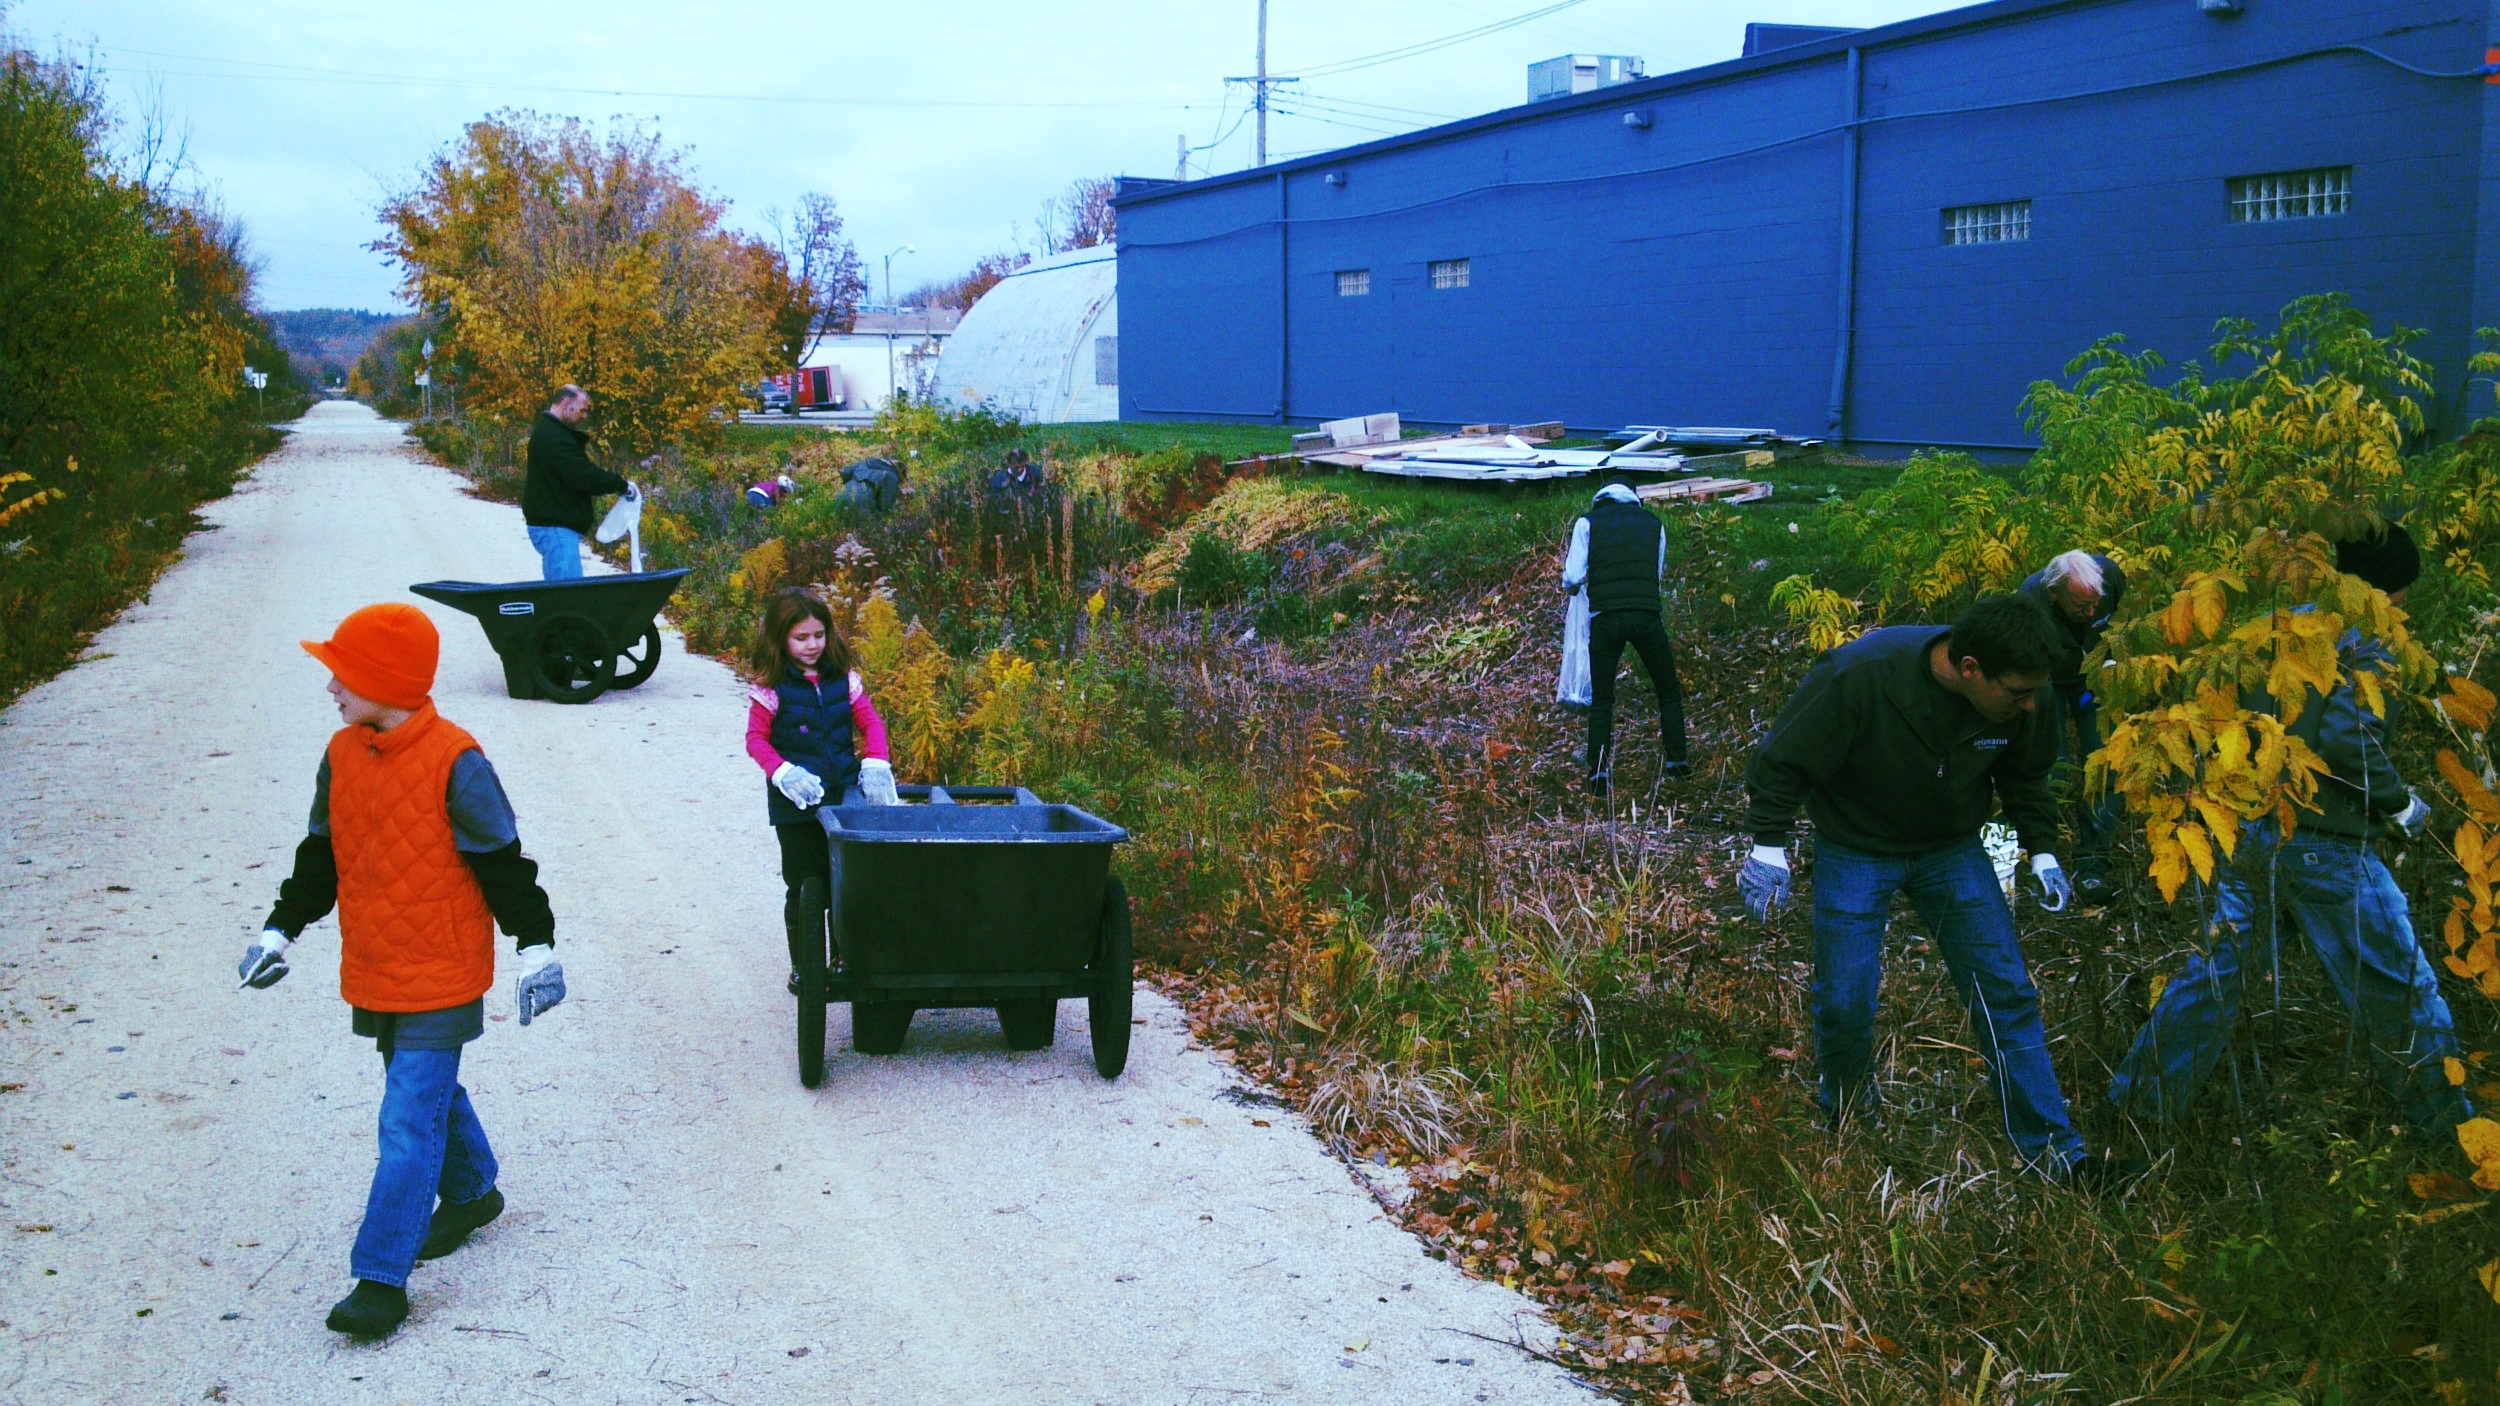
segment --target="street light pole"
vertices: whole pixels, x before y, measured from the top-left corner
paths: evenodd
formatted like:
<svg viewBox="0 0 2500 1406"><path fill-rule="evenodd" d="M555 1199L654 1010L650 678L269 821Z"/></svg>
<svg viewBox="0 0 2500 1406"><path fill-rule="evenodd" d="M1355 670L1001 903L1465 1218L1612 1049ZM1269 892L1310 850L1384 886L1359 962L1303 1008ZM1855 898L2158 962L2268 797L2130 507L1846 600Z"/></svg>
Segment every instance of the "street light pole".
<svg viewBox="0 0 2500 1406"><path fill-rule="evenodd" d="M888 253L883 257L886 313L888 320L886 339L888 346L889 377L887 403L891 404L898 389L894 353L894 333L892 323L894 309L891 282L891 261L898 254L916 253L916 246L908 243Z"/></svg>

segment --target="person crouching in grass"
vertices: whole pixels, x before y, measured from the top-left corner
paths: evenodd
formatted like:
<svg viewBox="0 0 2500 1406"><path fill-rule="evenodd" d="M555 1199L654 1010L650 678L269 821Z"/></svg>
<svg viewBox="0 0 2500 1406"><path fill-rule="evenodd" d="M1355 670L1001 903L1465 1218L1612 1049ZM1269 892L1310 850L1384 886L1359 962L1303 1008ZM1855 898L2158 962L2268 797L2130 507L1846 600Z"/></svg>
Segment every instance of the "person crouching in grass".
<svg viewBox="0 0 2500 1406"><path fill-rule="evenodd" d="M358 1284L328 1312L327 1327L359 1339L387 1336L409 1315L405 1285L416 1263L449 1255L504 1209L496 1159L458 1075L462 1047L483 1031L483 996L494 980L493 928L497 920L518 945L517 1003L523 1026L565 999L562 969L553 959L554 920L497 775L470 735L438 714L429 697L439 655L439 635L424 613L404 604L376 604L350 614L327 641L302 646L333 673L329 688L345 725L331 737L317 774L308 832L262 933L238 967L243 987L265 990L287 975L285 952L305 927L338 908L342 988L356 1035L374 1039L385 1066L378 1162L349 1266Z"/></svg>

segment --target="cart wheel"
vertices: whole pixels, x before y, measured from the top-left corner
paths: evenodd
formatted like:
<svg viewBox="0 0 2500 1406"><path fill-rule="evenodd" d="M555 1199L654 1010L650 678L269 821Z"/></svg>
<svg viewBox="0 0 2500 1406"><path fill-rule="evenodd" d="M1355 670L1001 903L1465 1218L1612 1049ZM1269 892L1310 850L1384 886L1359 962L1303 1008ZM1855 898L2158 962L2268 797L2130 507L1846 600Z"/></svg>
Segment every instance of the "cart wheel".
<svg viewBox="0 0 2500 1406"><path fill-rule="evenodd" d="M891 1055L901 1051L914 1010L910 1004L889 1002L866 1002L856 1000L852 1003L853 1045L859 1053L871 1055Z"/></svg>
<svg viewBox="0 0 2500 1406"><path fill-rule="evenodd" d="M1031 1051L1050 1048L1055 1040L1056 1000L1044 998L1001 1001L995 1008L1009 1047L1018 1051Z"/></svg>
<svg viewBox="0 0 2500 1406"><path fill-rule="evenodd" d="M646 625L638 641L624 652L617 655L614 661L615 676L610 686L614 690L631 689L646 681L655 671L659 663L662 647L660 632L655 622Z"/></svg>
<svg viewBox="0 0 2500 1406"><path fill-rule="evenodd" d="M809 1089L819 1088L824 1080L827 1030L826 951L822 928L826 886L818 878L802 881L799 898L801 911L815 916L812 923L805 923L789 934L790 954L797 977L797 1049L801 1085Z"/></svg>
<svg viewBox="0 0 2500 1406"><path fill-rule="evenodd" d="M543 623L531 647L534 676L543 696L558 703L579 704L593 700L610 687L616 661L605 634L595 621L581 615L558 615Z"/></svg>
<svg viewBox="0 0 2500 1406"><path fill-rule="evenodd" d="M1089 1026L1094 1063L1101 1078L1116 1079L1123 1072L1129 1051L1134 1000L1134 961L1132 923L1128 899L1122 881L1115 876L1106 881L1089 1005Z"/></svg>

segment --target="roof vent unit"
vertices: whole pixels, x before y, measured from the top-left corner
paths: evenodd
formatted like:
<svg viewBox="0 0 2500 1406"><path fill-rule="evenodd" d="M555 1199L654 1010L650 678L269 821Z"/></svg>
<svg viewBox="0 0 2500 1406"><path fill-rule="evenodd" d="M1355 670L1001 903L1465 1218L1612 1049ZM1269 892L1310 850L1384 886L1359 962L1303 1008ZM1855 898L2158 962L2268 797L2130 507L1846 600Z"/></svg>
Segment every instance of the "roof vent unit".
<svg viewBox="0 0 2500 1406"><path fill-rule="evenodd" d="M1635 56L1572 54L1529 65L1527 72L1528 101L1535 102L1568 96L1637 80L1645 76L1644 60Z"/></svg>
<svg viewBox="0 0 2500 1406"><path fill-rule="evenodd" d="M1751 56L1775 50L1839 37L1860 31L1850 28L1760 23L1748 23L1745 28L1743 56Z"/></svg>
<svg viewBox="0 0 2500 1406"><path fill-rule="evenodd" d="M2219 17L2230 17L2240 15L2244 10L2243 0L2199 0L2199 9L2206 14Z"/></svg>

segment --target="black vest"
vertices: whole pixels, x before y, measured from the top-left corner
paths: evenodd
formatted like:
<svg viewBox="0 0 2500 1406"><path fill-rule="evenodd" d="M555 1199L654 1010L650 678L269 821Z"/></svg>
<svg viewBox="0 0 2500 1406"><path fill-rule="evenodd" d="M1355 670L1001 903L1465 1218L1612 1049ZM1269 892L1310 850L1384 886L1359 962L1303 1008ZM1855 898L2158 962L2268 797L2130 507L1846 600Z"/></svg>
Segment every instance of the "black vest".
<svg viewBox="0 0 2500 1406"><path fill-rule="evenodd" d="M856 784L859 775L847 676L838 676L823 684L811 684L794 670L786 670L774 686L779 702L769 735L770 744L783 759L815 774L824 783L826 804L839 804L846 788ZM809 817L768 782L767 791L769 818L775 825L801 822Z"/></svg>
<svg viewBox="0 0 2500 1406"><path fill-rule="evenodd" d="M1660 613L1662 606L1659 584L1660 553L1664 530L1661 522L1644 507L1601 498L1585 515L1590 527L1587 580L1590 610Z"/></svg>

